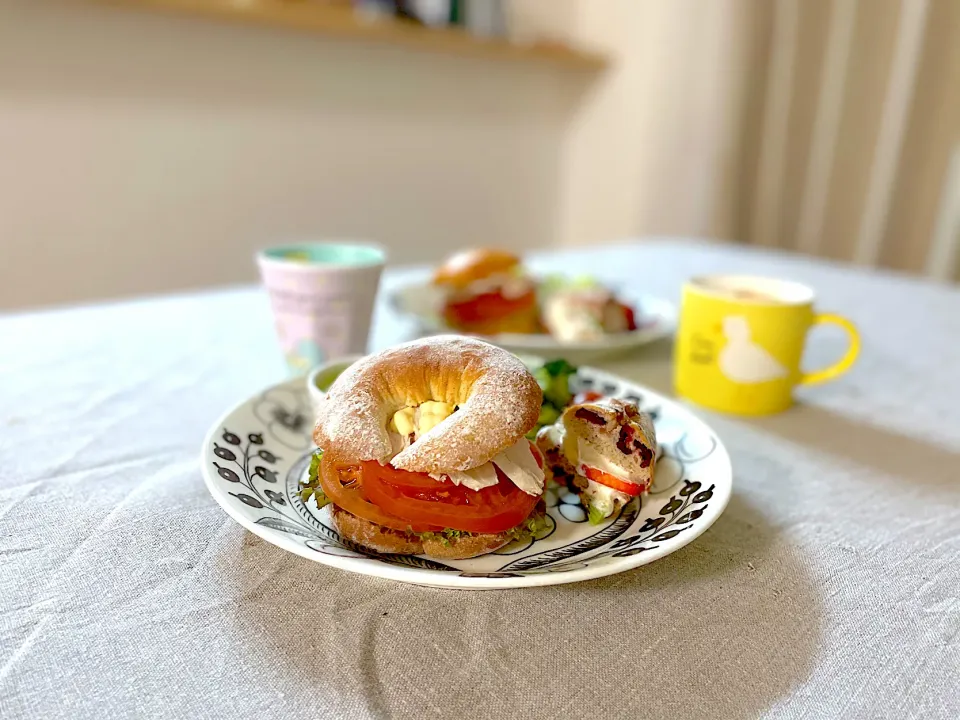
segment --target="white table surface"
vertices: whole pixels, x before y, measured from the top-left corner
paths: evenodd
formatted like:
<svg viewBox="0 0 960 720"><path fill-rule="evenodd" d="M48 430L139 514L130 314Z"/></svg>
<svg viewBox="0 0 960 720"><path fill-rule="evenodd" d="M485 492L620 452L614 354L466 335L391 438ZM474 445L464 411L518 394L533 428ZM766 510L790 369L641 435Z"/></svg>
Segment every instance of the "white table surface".
<svg viewBox="0 0 960 720"><path fill-rule="evenodd" d="M831 384L800 391L801 405L775 418L747 420L696 411L719 432L734 459L735 493L723 518L697 542L663 560L623 575L577 585L479 593L431 590L348 574L283 552L240 529L215 505L202 484L197 458L205 430L225 409L284 375L265 296L248 288L0 317L0 718L139 718L594 717L959 718L960 704L960 293L946 286L725 246L664 241L561 253L534 261L536 268L599 273L632 289L677 299L683 278L707 271L763 272L810 282L819 292L819 308L845 313L861 327L864 351L854 372ZM600 364L669 393L669 342ZM371 347L380 348L408 337L413 327L380 302ZM823 329L809 341L809 363L824 363L842 351L843 337ZM419 276L408 270L387 272L385 289Z"/></svg>

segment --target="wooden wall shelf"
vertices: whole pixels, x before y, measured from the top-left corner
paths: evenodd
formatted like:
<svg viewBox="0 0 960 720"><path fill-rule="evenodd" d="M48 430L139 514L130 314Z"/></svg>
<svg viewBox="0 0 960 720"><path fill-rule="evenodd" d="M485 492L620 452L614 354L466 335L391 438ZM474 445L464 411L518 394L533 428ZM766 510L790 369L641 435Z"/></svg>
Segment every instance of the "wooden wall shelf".
<svg viewBox="0 0 960 720"><path fill-rule="evenodd" d="M490 60L546 64L565 70L598 71L607 65L606 59L600 55L576 50L557 44L520 45L501 39L481 39L460 28L427 28L416 24L390 18L366 18L348 7L304 0L103 0L109 4L202 17L230 22L298 30L340 40L368 42L417 51Z"/></svg>

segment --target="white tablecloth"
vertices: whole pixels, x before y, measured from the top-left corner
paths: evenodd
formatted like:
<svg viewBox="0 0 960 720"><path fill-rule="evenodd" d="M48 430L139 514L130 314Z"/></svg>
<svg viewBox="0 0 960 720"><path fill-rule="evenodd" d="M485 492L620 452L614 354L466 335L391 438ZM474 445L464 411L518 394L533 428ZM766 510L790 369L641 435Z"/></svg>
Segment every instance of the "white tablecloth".
<svg viewBox="0 0 960 720"><path fill-rule="evenodd" d="M960 702L960 293L945 286L709 244L666 241L563 253L537 262L538 268L600 273L632 289L677 298L683 278L704 271L756 271L808 281L819 290L821 308L844 312L860 325L864 340L862 360L851 374L829 385L803 390L801 406L772 419L744 420L698 411L720 433L734 460L736 493L718 523L691 546L637 571L577 585L478 593L430 590L341 572L286 553L243 531L216 506L201 482L197 456L205 430L226 408L284 375L266 301L257 289L237 289L0 318L0 718L415 718L596 717L959 718ZM669 392L669 342L604 366ZM407 337L412 327L380 303L371 345L377 349ZM844 339L823 329L810 341L809 364L824 363L842 350ZM387 288L418 274L393 270L384 277Z"/></svg>

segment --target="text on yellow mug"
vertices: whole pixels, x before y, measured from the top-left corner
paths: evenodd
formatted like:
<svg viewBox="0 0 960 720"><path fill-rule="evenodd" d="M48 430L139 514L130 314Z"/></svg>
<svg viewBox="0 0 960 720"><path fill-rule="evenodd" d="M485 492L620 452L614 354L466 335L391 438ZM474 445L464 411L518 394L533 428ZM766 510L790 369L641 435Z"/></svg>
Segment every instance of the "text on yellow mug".
<svg viewBox="0 0 960 720"><path fill-rule="evenodd" d="M749 276L720 275L694 278L684 286L674 361L674 383L678 394L708 408L735 414L758 415L779 412L791 406L794 386L820 382L836 377L850 368L859 354L860 342L856 328L850 321L838 315L814 312L814 293L811 288L791 281ZM803 372L800 367L806 337L811 327L824 323L836 324L846 330L850 339L849 349L837 363L815 372Z"/></svg>

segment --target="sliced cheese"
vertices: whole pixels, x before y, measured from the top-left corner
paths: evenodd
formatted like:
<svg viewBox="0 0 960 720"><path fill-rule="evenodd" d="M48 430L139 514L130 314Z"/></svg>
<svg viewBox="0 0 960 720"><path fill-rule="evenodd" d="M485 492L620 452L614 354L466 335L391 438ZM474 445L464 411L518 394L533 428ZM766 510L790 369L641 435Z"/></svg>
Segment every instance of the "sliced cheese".
<svg viewBox="0 0 960 720"><path fill-rule="evenodd" d="M466 471L453 471L441 474L430 474L432 478L442 481L448 479L456 485L462 485L475 491L495 485L499 482L495 466L499 468L521 491L534 496L542 495L544 484L544 475L530 449L530 445L524 438L499 454L490 461L476 468Z"/></svg>
<svg viewBox="0 0 960 720"><path fill-rule="evenodd" d="M456 485L462 485L472 490L477 491L497 484L499 480L492 462L489 462L476 468L466 471L452 471L441 474L430 474L430 477L440 481L444 481L448 479Z"/></svg>
<svg viewBox="0 0 960 720"><path fill-rule="evenodd" d="M439 481L449 481L456 485L461 485L475 491L496 485L499 481L495 466L499 467L520 490L531 495L542 495L544 484L544 475L530 449L529 443L523 439L496 456L490 461L478 467L465 471L450 471L442 473L431 473L430 477ZM409 445L409 437L390 431L389 436L394 456Z"/></svg>
<svg viewBox="0 0 960 720"><path fill-rule="evenodd" d="M499 467L519 489L528 494L536 496L542 494L544 486L544 475L535 458L526 439L522 439L496 456L491 462Z"/></svg>
<svg viewBox="0 0 960 720"><path fill-rule="evenodd" d="M584 475L583 466L592 467L603 472L629 482L633 482L629 472L613 462L607 457L602 454L582 441L578 439L577 444L577 452L576 465L580 474Z"/></svg>

